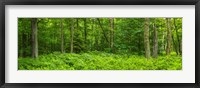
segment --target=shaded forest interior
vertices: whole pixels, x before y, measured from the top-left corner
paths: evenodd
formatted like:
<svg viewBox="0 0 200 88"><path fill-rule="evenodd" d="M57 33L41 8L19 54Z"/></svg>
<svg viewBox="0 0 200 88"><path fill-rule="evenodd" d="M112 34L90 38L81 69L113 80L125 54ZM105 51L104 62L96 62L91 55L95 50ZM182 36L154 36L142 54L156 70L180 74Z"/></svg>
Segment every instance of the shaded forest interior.
<svg viewBox="0 0 200 88"><path fill-rule="evenodd" d="M50 58L54 57L53 54L57 58L62 54L66 54L66 57L70 57L70 55L78 55L87 54L89 55L108 54L108 57L112 56L112 59L118 58L114 56L116 55L123 59L125 55L129 59L134 56L140 58L145 58L149 61L151 57L152 58L163 61L163 58L170 58L166 60L172 60L178 58L180 58L176 61L172 61L171 63L178 63L177 68L172 69L182 69L182 18L18 18L18 53L20 69L37 69L35 68L28 68L24 65L35 59L39 59L49 55ZM93 68L84 68L84 66L77 68L74 67L74 62L71 66L67 61L68 68L64 67L61 69L66 69L70 68L71 70L82 69L106 69L104 68L97 67ZM25 58L35 58L25 63ZM36 67L39 69L46 69L41 67ZM118 69L113 67L107 69ZM168 69L169 67L164 68L158 68L161 69ZM79 59L83 59L80 56ZM153 69L152 67L147 69ZM86 66L87 63L84 62ZM140 67L136 69L141 69Z"/></svg>

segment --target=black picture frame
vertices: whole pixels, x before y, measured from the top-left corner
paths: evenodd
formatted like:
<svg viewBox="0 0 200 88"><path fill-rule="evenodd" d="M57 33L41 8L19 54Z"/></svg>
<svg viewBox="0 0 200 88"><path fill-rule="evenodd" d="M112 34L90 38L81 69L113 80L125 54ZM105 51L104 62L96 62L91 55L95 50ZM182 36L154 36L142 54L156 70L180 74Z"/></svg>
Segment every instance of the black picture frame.
<svg viewBox="0 0 200 88"><path fill-rule="evenodd" d="M43 87L50 88L113 88L162 88L200 88L200 75L199 77L200 71L200 67L199 63L200 63L199 57L200 59L200 54L198 54L198 53L200 49L198 44L200 44L198 38L200 38L200 0L1 0L0 3L0 11L1 9L0 16L0 87L3 88L45 88ZM195 55L195 83L5 83L5 75L6 77L5 70L5 43L5 6L7 5L195 5Z"/></svg>

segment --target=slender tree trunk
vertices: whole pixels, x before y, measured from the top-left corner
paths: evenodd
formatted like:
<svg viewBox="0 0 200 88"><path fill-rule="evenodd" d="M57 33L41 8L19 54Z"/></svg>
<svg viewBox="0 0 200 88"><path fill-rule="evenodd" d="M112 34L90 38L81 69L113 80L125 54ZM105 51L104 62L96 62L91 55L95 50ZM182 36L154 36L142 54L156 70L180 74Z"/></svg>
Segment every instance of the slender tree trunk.
<svg viewBox="0 0 200 88"><path fill-rule="evenodd" d="M171 32L171 26L170 28L171 24L171 18L166 18L167 22L167 43L166 54L169 55L170 55L171 49L171 39L172 41Z"/></svg>
<svg viewBox="0 0 200 88"><path fill-rule="evenodd" d="M101 24L100 19L97 18L97 20L101 29L102 29L104 36L104 37L108 43L109 43L108 39L104 30Z"/></svg>
<svg viewBox="0 0 200 88"><path fill-rule="evenodd" d="M32 58L37 58L38 56L38 46L37 33L37 18L32 18L32 24L31 22L32 28Z"/></svg>
<svg viewBox="0 0 200 88"><path fill-rule="evenodd" d="M28 46L29 44L31 48L30 49L31 53L28 55L32 57L32 22L31 24L32 20L31 18L30 20L31 25L30 23L31 27L31 29L28 41L29 41Z"/></svg>
<svg viewBox="0 0 200 88"><path fill-rule="evenodd" d="M92 18L92 38L91 42L92 40L91 44L92 48L91 46L91 51L93 51L95 49L93 44L94 44L95 39L95 35L93 34L95 34L94 29L94 18Z"/></svg>
<svg viewBox="0 0 200 88"><path fill-rule="evenodd" d="M26 43L25 38L25 31L23 29L22 31L21 42L20 46L21 44L21 49L22 53L21 51L21 57L24 57L25 55L25 41ZM26 27L24 25L24 29L26 30ZM23 24L25 20L23 20L22 22Z"/></svg>
<svg viewBox="0 0 200 88"><path fill-rule="evenodd" d="M176 36L178 41L178 46L179 54L182 55L181 44L180 38L179 37L178 30L176 24L176 19L174 19L174 27L176 32Z"/></svg>
<svg viewBox="0 0 200 88"><path fill-rule="evenodd" d="M163 51L167 50L165 48L165 29L162 34L163 35L162 38L162 51Z"/></svg>
<svg viewBox="0 0 200 88"><path fill-rule="evenodd" d="M26 55L26 36L25 31L23 31L22 36L22 51L23 49L22 57L25 57Z"/></svg>
<svg viewBox="0 0 200 88"><path fill-rule="evenodd" d="M61 52L64 53L64 38L63 29L63 25L62 18L60 18L60 23L61 35Z"/></svg>
<svg viewBox="0 0 200 88"><path fill-rule="evenodd" d="M153 42L153 57L156 58L158 57L158 40L157 36L158 38L157 33L156 20L157 19L154 19L154 23L153 27L154 31Z"/></svg>
<svg viewBox="0 0 200 88"><path fill-rule="evenodd" d="M84 21L84 41L86 49L87 51L87 24L86 19L88 18L85 18Z"/></svg>
<svg viewBox="0 0 200 88"><path fill-rule="evenodd" d="M72 17L71 21L71 25L70 34L70 53L73 53L73 42L74 30L74 19Z"/></svg>
<svg viewBox="0 0 200 88"><path fill-rule="evenodd" d="M47 50L48 50L47 43L48 42L44 42L44 49ZM43 31L46 31L46 29L43 25L42 27ZM48 54L48 51L47 52Z"/></svg>
<svg viewBox="0 0 200 88"><path fill-rule="evenodd" d="M150 51L149 38L149 18L145 18L145 22L144 35L144 42L145 52L145 56L148 60L150 57Z"/></svg>
<svg viewBox="0 0 200 88"><path fill-rule="evenodd" d="M110 18L110 28L111 26L110 35L110 47L112 52L114 52L114 18Z"/></svg>
<svg viewBox="0 0 200 88"><path fill-rule="evenodd" d="M94 50L98 50L99 47L98 47L98 38L99 36L96 35L99 34L99 30L97 30L97 28L96 28L96 22L95 22L95 18L93 19L94 47L96 48ZM95 32L97 32L95 33ZM96 33L98 33L96 34Z"/></svg>
<svg viewBox="0 0 200 88"><path fill-rule="evenodd" d="M176 46L175 40L174 39L174 35L172 33L172 36L173 46L175 50L177 55L179 55L178 50Z"/></svg>
<svg viewBox="0 0 200 88"><path fill-rule="evenodd" d="M56 43L55 45L52 41L51 43L52 44L51 49L51 54L56 48ZM53 33L53 39L58 39L55 37L55 33ZM55 29L54 28L54 30L55 30ZM57 42L57 41L56 40L56 42Z"/></svg>
<svg viewBox="0 0 200 88"><path fill-rule="evenodd" d="M52 42L54 41L51 40L52 45L51 50L53 53L55 49L56 51L57 49L56 48L56 44ZM54 37L51 39L55 40L53 39L58 39L56 38L57 36L55 38L56 32L57 31L54 32L52 37ZM54 30L56 30L55 28ZM56 24L57 24L57 23L56 22Z"/></svg>
<svg viewBox="0 0 200 88"><path fill-rule="evenodd" d="M136 52L140 52L137 54L142 54L140 53L141 51L141 33L138 33L139 38L138 39L138 44L137 42L138 46L137 44L138 48L138 51Z"/></svg>
<svg viewBox="0 0 200 88"><path fill-rule="evenodd" d="M20 56L23 57L24 48L23 47L23 29L22 31L21 38L21 42L20 47L21 45L20 49L21 51L20 52Z"/></svg>
<svg viewBox="0 0 200 88"><path fill-rule="evenodd" d="M27 39L26 37L27 44L26 47L28 48L27 51L30 51L28 47L31 46L31 42L30 44L31 39L31 35L28 31L27 35ZM32 56L28 53L26 53L26 56Z"/></svg>
<svg viewBox="0 0 200 88"><path fill-rule="evenodd" d="M182 55L182 39L180 42L180 55Z"/></svg>
<svg viewBox="0 0 200 88"><path fill-rule="evenodd" d="M24 30L22 30L22 50L21 48L22 52L22 57L25 57L26 55L26 33L25 35L26 26L22 26L24 27ZM23 24L24 22L26 20L23 20Z"/></svg>

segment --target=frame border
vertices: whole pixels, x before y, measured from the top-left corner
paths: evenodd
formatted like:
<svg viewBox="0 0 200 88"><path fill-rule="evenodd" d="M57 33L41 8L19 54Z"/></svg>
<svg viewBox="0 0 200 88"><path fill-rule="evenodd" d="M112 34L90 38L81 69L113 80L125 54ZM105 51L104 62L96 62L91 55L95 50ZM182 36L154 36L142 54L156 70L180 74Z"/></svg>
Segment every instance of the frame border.
<svg viewBox="0 0 200 88"><path fill-rule="evenodd" d="M66 88L64 87L73 88L100 88L108 88L112 87L119 88L125 88L123 87L130 88L134 88L132 87L141 88L158 88L162 87L167 88L200 88L200 64L199 66L200 60L199 61L200 54L198 54L200 48L198 45L200 41L196 39L200 38L199 32L200 28L200 0L122 0L73 0L31 0L0 0L0 50L0 88L27 88L27 87L32 88L38 87L39 88L47 87L54 88ZM196 47L195 52L195 83L50 83L5 83L5 6L8 5L195 5L195 43Z"/></svg>

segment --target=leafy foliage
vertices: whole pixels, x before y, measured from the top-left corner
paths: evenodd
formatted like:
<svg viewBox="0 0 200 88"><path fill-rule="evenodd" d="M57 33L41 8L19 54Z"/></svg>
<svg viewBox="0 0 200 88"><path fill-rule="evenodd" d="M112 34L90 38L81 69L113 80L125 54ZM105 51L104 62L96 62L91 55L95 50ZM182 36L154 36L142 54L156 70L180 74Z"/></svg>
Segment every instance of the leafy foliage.
<svg viewBox="0 0 200 88"><path fill-rule="evenodd" d="M150 58L152 59L147 60L144 56L133 55L127 54L115 54L102 52L96 51L92 51L94 52L90 52L78 54L73 53L71 54L67 53L63 54L59 52L55 52L50 54L45 55L41 55L37 58L39 59L25 58L19 58L18 61L18 69L21 70L181 70L182 68L182 61L181 56L177 56L172 54L171 56L160 56L156 59Z"/></svg>

